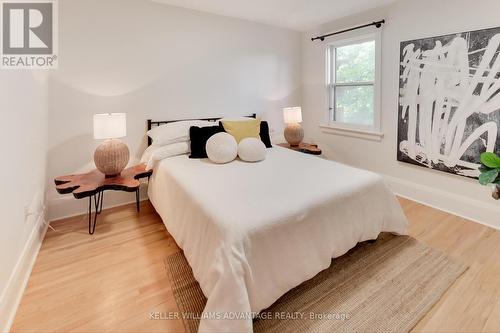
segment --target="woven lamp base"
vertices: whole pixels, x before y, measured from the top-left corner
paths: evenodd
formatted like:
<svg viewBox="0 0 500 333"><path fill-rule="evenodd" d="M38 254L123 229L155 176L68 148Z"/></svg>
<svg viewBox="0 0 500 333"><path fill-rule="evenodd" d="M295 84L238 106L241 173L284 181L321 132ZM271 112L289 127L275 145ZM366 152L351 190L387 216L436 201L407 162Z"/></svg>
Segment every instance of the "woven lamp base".
<svg viewBox="0 0 500 333"><path fill-rule="evenodd" d="M129 160L129 150L126 144L124 144L121 140L117 139L109 139L100 144L96 149L94 153L94 161L97 168L100 171L107 177L113 177L119 175L126 166Z"/></svg>
<svg viewBox="0 0 500 333"><path fill-rule="evenodd" d="M304 136L304 132L302 126L298 123L291 123L293 124L288 124L284 132L284 136L286 140L290 145L291 146L298 146L302 141Z"/></svg>

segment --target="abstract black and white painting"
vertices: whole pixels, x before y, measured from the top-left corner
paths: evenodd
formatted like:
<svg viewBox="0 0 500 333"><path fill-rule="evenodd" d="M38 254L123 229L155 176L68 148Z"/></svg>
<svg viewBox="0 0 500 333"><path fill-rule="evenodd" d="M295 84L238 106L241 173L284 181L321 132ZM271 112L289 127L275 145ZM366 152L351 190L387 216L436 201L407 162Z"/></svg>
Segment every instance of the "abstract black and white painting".
<svg viewBox="0 0 500 333"><path fill-rule="evenodd" d="M400 46L400 64L398 126L398 143L397 160L468 177L479 177L480 154L486 151L500 153L500 28L493 28L402 42Z"/></svg>

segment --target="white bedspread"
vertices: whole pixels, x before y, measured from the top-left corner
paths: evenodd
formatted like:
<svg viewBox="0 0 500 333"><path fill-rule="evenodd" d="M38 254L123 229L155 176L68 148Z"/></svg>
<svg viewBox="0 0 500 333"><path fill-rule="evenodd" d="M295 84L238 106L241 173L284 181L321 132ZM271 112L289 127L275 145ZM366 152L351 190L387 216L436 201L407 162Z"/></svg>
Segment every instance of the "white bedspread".
<svg viewBox="0 0 500 333"><path fill-rule="evenodd" d="M182 249L208 301L200 325L199 331L252 331L252 321L247 314L265 309L286 292L329 266L331 259L342 255L361 241L375 239L381 231L406 234L407 221L396 198L378 175L313 156L295 152L281 147L267 149L267 159L257 163L246 163L238 160L222 165L213 164L207 159L190 159L185 155L168 158L158 164L149 184L149 197L170 233Z"/></svg>

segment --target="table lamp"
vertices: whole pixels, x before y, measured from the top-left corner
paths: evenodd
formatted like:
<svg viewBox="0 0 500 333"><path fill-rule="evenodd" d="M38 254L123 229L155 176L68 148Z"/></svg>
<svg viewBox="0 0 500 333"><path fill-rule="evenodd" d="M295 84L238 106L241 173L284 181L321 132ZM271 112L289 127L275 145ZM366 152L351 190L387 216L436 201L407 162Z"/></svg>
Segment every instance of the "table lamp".
<svg viewBox="0 0 500 333"><path fill-rule="evenodd" d="M94 161L97 168L100 171L107 177L113 177L119 175L126 166L129 160L129 150L126 144L119 139L126 136L126 113L107 113L105 114L95 114L93 118L94 138L98 140L105 139L96 149L94 153Z"/></svg>
<svg viewBox="0 0 500 333"><path fill-rule="evenodd" d="M298 146L302 142L304 134L303 128L300 124L302 121L301 107L288 107L283 109L284 122L288 125L287 126L284 131L284 136L287 142L293 147Z"/></svg>

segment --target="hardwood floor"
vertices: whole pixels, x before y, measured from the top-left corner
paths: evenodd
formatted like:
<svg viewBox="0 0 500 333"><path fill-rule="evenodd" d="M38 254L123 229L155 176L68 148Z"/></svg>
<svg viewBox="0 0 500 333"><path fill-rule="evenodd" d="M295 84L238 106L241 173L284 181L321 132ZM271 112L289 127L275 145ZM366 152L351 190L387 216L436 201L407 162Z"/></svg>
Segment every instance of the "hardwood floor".
<svg viewBox="0 0 500 333"><path fill-rule="evenodd" d="M103 211L93 236L87 235L87 221L85 215L52 223L57 232L49 230L44 241L12 328L13 332L169 332L183 332L183 326L180 320L154 320L149 317L154 312L166 313L178 311L169 284L164 268L164 258L179 249L148 201L141 203L141 214L135 213L135 204L128 205ZM399 199L410 221L410 234L421 241L448 254L470 266L469 270L450 288L434 308L420 322L413 331L438 332L500 332L500 231L495 230L405 199Z"/></svg>

